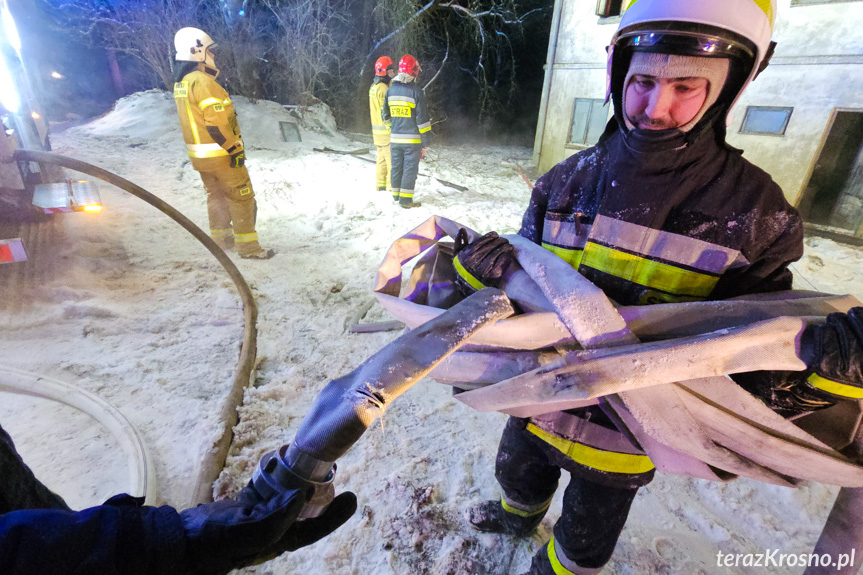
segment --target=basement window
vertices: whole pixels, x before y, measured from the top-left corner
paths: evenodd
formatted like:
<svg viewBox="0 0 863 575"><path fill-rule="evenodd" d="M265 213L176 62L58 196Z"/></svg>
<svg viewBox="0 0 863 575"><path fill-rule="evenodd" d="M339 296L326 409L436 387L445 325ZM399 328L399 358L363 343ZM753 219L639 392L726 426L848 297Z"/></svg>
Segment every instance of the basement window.
<svg viewBox="0 0 863 575"><path fill-rule="evenodd" d="M590 146L596 143L604 131L608 117L608 108L603 99L590 99L576 98L574 102L572 118L567 145L583 145Z"/></svg>
<svg viewBox="0 0 863 575"><path fill-rule="evenodd" d="M793 108L788 107L748 106L739 132L745 134L763 135L784 136Z"/></svg>
<svg viewBox="0 0 863 575"><path fill-rule="evenodd" d="M623 0L597 0L596 7L596 15L605 18L613 17L621 15Z"/></svg>

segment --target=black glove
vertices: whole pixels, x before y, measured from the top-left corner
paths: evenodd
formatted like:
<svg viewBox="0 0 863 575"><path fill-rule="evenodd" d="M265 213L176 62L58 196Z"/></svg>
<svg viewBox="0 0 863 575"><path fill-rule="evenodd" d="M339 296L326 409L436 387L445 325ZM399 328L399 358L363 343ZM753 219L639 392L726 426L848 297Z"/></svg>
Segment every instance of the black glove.
<svg viewBox="0 0 863 575"><path fill-rule="evenodd" d="M863 307L854 307L847 313L832 313L828 315L825 322L807 326L802 334L800 348L801 357L811 372L807 380L810 385L819 390L839 397L857 399L863 398Z"/></svg>
<svg viewBox="0 0 863 575"><path fill-rule="evenodd" d="M244 150L230 155L230 167L235 168L244 167L246 158Z"/></svg>
<svg viewBox="0 0 863 575"><path fill-rule="evenodd" d="M455 256L453 263L456 271L456 286L463 295L467 296L485 287L501 287L507 278L507 274L515 262L514 248L506 239L499 237L496 232L489 232L472 243L467 244L467 232L462 228L457 235L454 248Z"/></svg>
<svg viewBox="0 0 863 575"><path fill-rule="evenodd" d="M353 493L347 492L337 497L321 517L294 523L306 501L305 495L296 490L287 491L263 502L248 486L234 499L227 499L183 510L180 514L186 533L186 572L198 575L221 575L237 568L266 561L285 551L292 551L316 541L334 530L350 518L356 508L356 499Z"/></svg>

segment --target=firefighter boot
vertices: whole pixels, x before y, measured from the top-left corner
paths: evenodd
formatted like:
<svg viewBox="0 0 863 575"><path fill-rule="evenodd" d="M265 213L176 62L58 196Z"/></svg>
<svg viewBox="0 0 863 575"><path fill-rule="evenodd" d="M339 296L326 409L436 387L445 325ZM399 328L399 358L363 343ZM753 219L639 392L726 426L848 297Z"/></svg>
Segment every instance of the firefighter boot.
<svg viewBox="0 0 863 575"><path fill-rule="evenodd" d="M559 573L565 573L573 575L595 575L601 571L603 567L591 568L582 567L569 560L555 545L555 540L552 536L551 540L537 551L532 560L529 570L521 575L555 575Z"/></svg>
<svg viewBox="0 0 863 575"><path fill-rule="evenodd" d="M526 536L532 533L540 523L545 514L547 507L536 513L525 517L505 510L500 500L488 500L474 505L468 508L465 514L466 518L472 527L477 530L487 532L503 533L518 536Z"/></svg>
<svg viewBox="0 0 863 575"><path fill-rule="evenodd" d="M275 255L275 251L272 249L261 248L256 251L249 253L244 254L240 254L240 258L247 259L266 260L271 258Z"/></svg>
<svg viewBox="0 0 863 575"><path fill-rule="evenodd" d="M419 207L423 204L419 201L415 201L411 198L401 197L399 203L400 207L406 209Z"/></svg>

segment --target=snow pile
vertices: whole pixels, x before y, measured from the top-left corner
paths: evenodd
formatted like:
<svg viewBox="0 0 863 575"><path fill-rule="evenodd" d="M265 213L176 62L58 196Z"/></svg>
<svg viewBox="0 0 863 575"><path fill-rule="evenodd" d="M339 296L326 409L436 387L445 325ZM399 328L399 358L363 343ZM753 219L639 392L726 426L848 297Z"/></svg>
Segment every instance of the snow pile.
<svg viewBox="0 0 863 575"><path fill-rule="evenodd" d="M371 302L373 274L392 241L436 213L483 231L517 231L530 192L514 166L529 162L530 149L433 145L417 184L418 209L402 211L386 192L374 192L374 164L356 157L313 152L312 147L365 148L338 134L325 107L289 111L274 103L235 99L248 152L248 164L258 203L258 230L263 245L277 249L276 258L263 262L235 259L259 302L258 370L245 398L227 466L215 487L218 496L233 493L244 485L261 455L292 439L302 418L325 383L354 369L399 333L350 334L347 329ZM197 458L218 428L214 419L233 374L242 327L239 299L227 278L205 249L160 213L106 185L101 187L105 210L93 218L80 213L64 217L63 264L14 293L15 307L0 318L0 362L81 385L117 406L137 426L156 461L158 480L168 503L185 505ZM337 489L357 492L360 509L347 525L321 543L244 572L264 574L329 573L397 574L410 573L501 575L525 572L535 550L550 536L564 490L560 489L538 535L528 540L475 532L466 527L460 513L470 502L498 496L492 466L505 415L475 412L451 398L450 389L426 380L404 394L339 462ZM724 484L660 475L638 497L607 574L662 573L721 575L749 573L743 568L716 567L716 552L757 552L776 547L792 554L811 550L836 491L814 483L793 491L745 480ZM155 193L206 229L207 220L203 189L185 154L176 123L176 106L168 93L147 92L125 98L104 118L53 137L56 151L107 168ZM104 434L85 421L48 414L29 404L16 408L3 396L0 423L11 428L37 473L63 494L76 494L73 505L93 504L123 483L123 464L111 459ZM863 295L861 252L831 242L808 238L805 257L794 268L799 288ZM281 142L280 121L298 121L303 142ZM103 479L94 487L76 485L82 466ZM390 319L375 303L362 322ZM56 453L85 462L77 468L56 464ZM65 443L43 431L63 427ZM467 186L461 192L440 180Z"/></svg>

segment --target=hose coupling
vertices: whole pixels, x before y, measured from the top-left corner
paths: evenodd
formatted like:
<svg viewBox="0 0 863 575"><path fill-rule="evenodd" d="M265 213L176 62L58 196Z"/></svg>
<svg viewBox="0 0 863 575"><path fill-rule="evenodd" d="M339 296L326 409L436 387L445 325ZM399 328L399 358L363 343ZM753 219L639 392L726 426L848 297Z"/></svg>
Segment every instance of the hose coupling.
<svg viewBox="0 0 863 575"><path fill-rule="evenodd" d="M335 493L333 483L336 470L336 464L332 463L322 480L316 481L302 476L295 467L287 463L286 456L290 444L285 444L277 450L269 452L262 457L254 474L252 480L253 487L262 498L269 499L282 492L295 489L307 492L307 502L300 513L298 519L310 519L320 516L334 499Z"/></svg>

